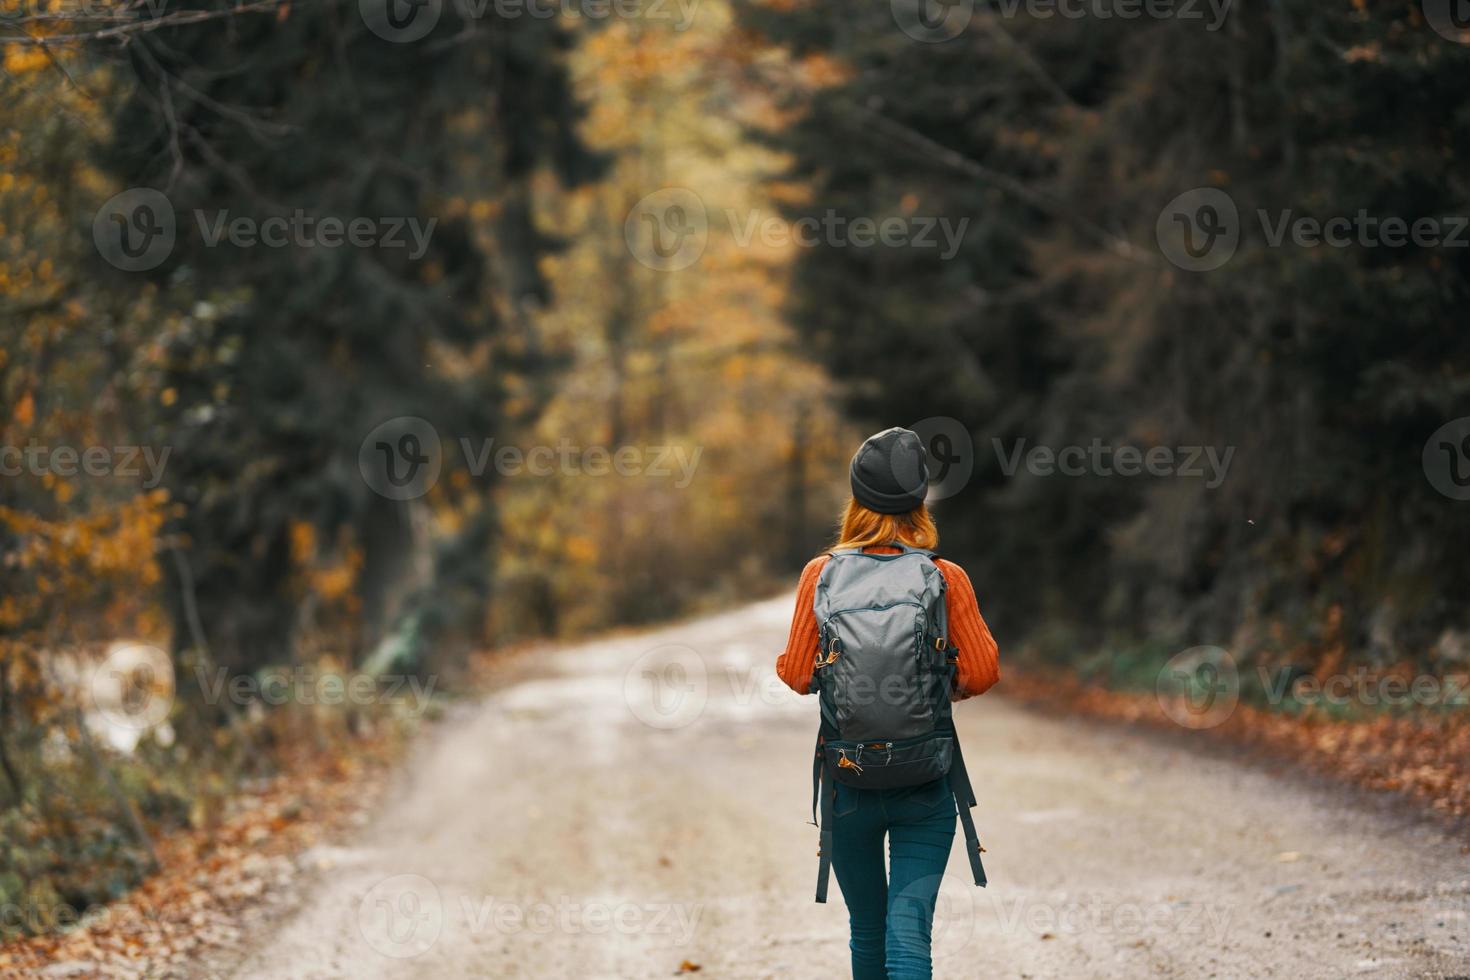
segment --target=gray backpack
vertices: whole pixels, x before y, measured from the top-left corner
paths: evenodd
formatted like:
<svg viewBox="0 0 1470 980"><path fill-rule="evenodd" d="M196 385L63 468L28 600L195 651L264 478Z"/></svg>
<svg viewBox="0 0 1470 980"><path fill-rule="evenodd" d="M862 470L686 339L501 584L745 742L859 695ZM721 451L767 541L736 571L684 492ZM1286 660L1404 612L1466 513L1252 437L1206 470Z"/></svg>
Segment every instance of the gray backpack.
<svg viewBox="0 0 1470 980"><path fill-rule="evenodd" d="M976 806L952 721L950 696L959 652L948 641L945 581L930 552L896 543L897 555L871 554L852 549L833 551L816 585L814 609L819 628L819 646L811 688L819 697L821 721L813 770L813 818L820 802L820 862L816 901L825 903L830 865L833 800L838 782L863 790L914 786L947 777L966 836L966 847L977 886L986 884L978 838L969 808Z"/></svg>

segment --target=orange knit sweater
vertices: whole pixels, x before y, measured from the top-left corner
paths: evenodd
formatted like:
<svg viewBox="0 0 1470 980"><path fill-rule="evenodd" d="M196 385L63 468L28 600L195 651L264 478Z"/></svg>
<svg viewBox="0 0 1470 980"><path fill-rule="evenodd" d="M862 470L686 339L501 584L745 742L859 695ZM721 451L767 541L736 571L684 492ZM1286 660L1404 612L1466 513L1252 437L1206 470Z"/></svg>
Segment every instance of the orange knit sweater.
<svg viewBox="0 0 1470 980"><path fill-rule="evenodd" d="M998 647L980 612L971 582L961 567L944 559L934 559L946 582L946 604L950 643L958 648L958 669L954 696L957 700L981 694L999 681ZM829 557L824 554L807 563L799 581L795 610L785 651L778 657L776 669L780 679L799 694L808 694L818 645L818 626L813 606L817 581ZM870 553L897 554L898 549L887 547L866 548Z"/></svg>

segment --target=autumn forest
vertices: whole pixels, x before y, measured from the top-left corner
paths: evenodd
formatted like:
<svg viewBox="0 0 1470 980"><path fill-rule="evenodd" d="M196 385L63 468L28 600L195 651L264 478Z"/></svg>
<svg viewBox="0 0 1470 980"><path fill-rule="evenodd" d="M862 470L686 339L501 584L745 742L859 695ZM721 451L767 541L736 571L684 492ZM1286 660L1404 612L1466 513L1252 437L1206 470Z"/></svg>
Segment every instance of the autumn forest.
<svg viewBox="0 0 1470 980"><path fill-rule="evenodd" d="M539 652L785 598L803 564L832 542L852 451L868 432L904 425L924 439L942 554L965 564L1009 672L998 692L1030 707L1260 747L1448 821L1470 816L1470 560L1470 230L1470 111L1463 96L1470 23L1435 0L1239 0L1208 3L741 0L525 0L0 0L0 908L0 972L95 960L120 975L189 975L170 961L215 943L180 907L235 928L250 851L292 856L337 834L414 747ZM1229 676L1230 720L1170 722L1172 706ZM700 969L682 953L648 975Z"/></svg>

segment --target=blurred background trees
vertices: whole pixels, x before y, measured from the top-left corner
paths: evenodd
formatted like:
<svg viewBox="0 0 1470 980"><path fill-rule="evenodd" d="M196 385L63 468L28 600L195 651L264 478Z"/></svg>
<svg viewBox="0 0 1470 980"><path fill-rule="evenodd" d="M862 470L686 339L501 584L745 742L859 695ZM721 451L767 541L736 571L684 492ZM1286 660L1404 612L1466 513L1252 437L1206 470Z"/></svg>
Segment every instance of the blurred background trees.
<svg viewBox="0 0 1470 980"><path fill-rule="evenodd" d="M547 296L536 265L545 247L528 214L531 176L543 168L569 187L597 174L599 162L579 144L561 54L569 42L559 24L522 18L493 28L449 12L421 44L386 44L343 4L280 7L276 17L244 17L223 31L212 22L149 34L128 45L128 66L138 79L116 110L106 156L121 185L164 188L178 215L202 212L228 221L310 214L434 223L422 250L386 241L367 248L212 246L191 228L153 277L177 305L177 320L160 340L167 393L159 433L177 452L168 487L184 508L174 529L192 583L174 579L175 593L192 588L215 660L232 669L252 670L279 657L319 611L292 582L293 563L351 560L358 569L354 647L367 650L413 619L412 655L428 640L478 635L489 591L495 517L486 485L470 486L443 502L465 516L453 536L415 534L415 505L374 494L357 473L358 445L378 423L397 416L424 417L446 432L497 432L534 416L549 369L524 311ZM183 601L174 601L176 651L194 642L183 627ZM293 555L292 527L308 528L314 546Z"/></svg>
<svg viewBox="0 0 1470 980"><path fill-rule="evenodd" d="M1467 662L1466 615L1450 597L1466 584L1461 545L1470 515L1432 488L1419 461L1426 439L1465 403L1470 341L1462 327L1470 260L1464 248L1272 247L1256 211L1324 219L1360 212L1413 220L1465 212L1468 118L1451 90L1470 53L1429 28L1419 4L1363 1L1337 8L1282 0L1234 6L1218 31L1205 20L1006 17L983 5L952 40L923 44L895 29L887 5L841 14L818 4L747 4L745 22L798 57L843 66L835 85L781 87L799 121L768 132L773 145L791 154L790 178L810 182L813 197L791 215L973 215L973 224L954 262L929 249L805 249L795 263L792 320L849 394L847 404L868 428L944 414L963 421L975 440L976 476L966 491L940 507L947 551L971 565L998 631L1070 663L1101 651L1216 643L1248 656L1313 665L1326 656L1446 667ZM1109 445L1237 447L1229 478L1217 489L1182 479L1056 478L1004 474L996 446L1089 444L1094 437ZM1241 212L1241 247L1222 269L1190 273L1164 261L1154 244L1155 222L1174 196L1199 186L1224 189Z"/></svg>
<svg viewBox="0 0 1470 980"><path fill-rule="evenodd" d="M717 233L700 268L680 277L639 264L624 233L629 208L660 184L747 188L730 206L764 207L770 153L745 140L741 119L769 121L766 97L742 74L728 7L711 3L697 26L500 15L496 8L446 4L428 35L400 44L369 25L356 0L302 3L167 2L152 5L4 3L6 121L0 169L0 287L0 422L6 447L143 447L158 463L144 475L23 472L0 481L0 900L81 907L119 895L152 865L150 837L216 821L240 780L279 771L303 751L343 751L352 736L413 719L349 711L327 721L312 707L232 703L209 679L408 672L447 683L465 672L469 651L667 617L770 590L825 538L841 486L833 479L852 439L822 372L797 350L781 315L789 254L752 253ZM177 699L166 721L110 746L107 718L85 710L92 667L130 640L168 650ZM426 493L396 500L366 480L359 459L377 426L421 418L439 435L441 472ZM544 475L504 476L477 454L484 446L640 448L644 462L675 449L673 473L599 477L579 464ZM147 269L118 269L92 237L115 195L157 194L176 225L172 247ZM305 218L397 227L398 242L324 248L310 230L277 246L231 240L231 228Z"/></svg>

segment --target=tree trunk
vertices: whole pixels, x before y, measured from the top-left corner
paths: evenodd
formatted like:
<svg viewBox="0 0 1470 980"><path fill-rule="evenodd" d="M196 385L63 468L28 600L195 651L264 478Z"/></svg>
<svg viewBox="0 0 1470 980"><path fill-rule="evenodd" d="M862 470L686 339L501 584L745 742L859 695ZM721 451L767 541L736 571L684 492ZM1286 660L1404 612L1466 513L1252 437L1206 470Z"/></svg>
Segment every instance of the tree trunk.
<svg viewBox="0 0 1470 980"><path fill-rule="evenodd" d="M13 792L16 807L22 802L24 791L24 783L10 756L6 738L12 716L8 678L8 664L0 661L0 767L4 772Z"/></svg>

